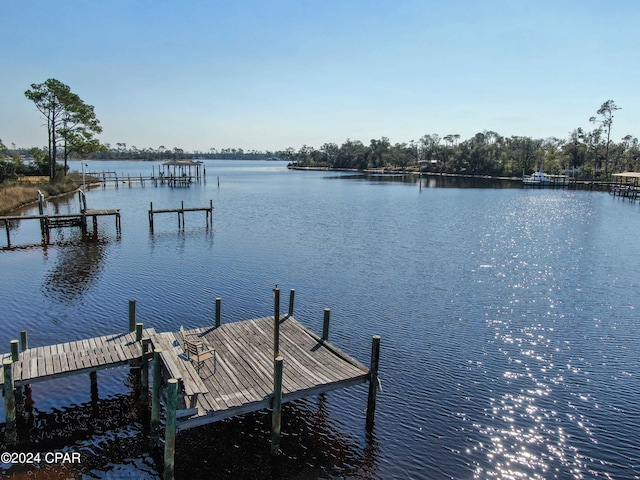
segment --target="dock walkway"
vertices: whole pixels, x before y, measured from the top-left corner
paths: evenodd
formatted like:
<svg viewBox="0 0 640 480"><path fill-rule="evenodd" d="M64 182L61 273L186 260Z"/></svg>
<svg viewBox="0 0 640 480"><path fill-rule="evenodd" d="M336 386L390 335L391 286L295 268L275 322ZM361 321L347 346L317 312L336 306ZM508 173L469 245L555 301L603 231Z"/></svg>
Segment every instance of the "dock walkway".
<svg viewBox="0 0 640 480"><path fill-rule="evenodd" d="M110 335L52 345L41 346L33 348L28 348L18 354L18 360L12 363L12 378L16 386L34 383L64 376L90 372L102 369L124 365L142 357L141 343L135 340L136 332L124 334ZM147 336L155 334L155 329L144 329L142 335ZM4 353L1 361L11 360L11 353ZM4 373L3 368L0 377L0 385L4 385Z"/></svg>

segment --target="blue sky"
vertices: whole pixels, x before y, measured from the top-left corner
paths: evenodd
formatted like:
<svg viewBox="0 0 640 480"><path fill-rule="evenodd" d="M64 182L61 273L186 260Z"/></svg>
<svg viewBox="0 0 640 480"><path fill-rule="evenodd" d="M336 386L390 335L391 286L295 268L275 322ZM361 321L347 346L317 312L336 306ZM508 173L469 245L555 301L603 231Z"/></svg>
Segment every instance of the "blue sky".
<svg viewBox="0 0 640 480"><path fill-rule="evenodd" d="M393 143L416 140L426 133L460 134L463 140L482 130L492 130L506 136L562 137L577 127L592 128L588 120L605 100L613 99L621 109L614 118L613 139L640 135L640 27L640 1L527 1L503 0L469 1L349 1L180 1L122 0L4 1L0 6L0 137L7 146L29 147L46 145L46 132L36 108L23 95L30 85L57 77L94 108L104 130L99 139L114 146L118 141L141 148L164 146L206 151L212 147L273 150L357 139L364 142L387 135Z"/></svg>

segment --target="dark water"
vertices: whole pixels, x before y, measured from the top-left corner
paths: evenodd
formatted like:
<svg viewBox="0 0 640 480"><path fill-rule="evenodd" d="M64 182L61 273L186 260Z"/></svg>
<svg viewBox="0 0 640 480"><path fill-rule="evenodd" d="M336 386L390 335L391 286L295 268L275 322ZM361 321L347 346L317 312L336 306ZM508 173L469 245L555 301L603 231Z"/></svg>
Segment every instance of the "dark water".
<svg viewBox="0 0 640 480"><path fill-rule="evenodd" d="M288 172L280 162L207 162L207 182L184 188L121 185L88 192L89 208L121 208L123 236L116 238L113 220L101 220L97 240L85 240L77 230L65 229L53 235L61 244L0 252L0 341L6 344L27 328L31 346L126 330L129 298L138 300L138 320L160 331L212 322L215 297L223 297L223 322L271 314L271 288L296 289L296 316L313 330L320 331L324 306L332 309L331 341L367 364L372 334L382 335L381 382L375 428L369 435L365 429L366 385L286 405L283 415L283 455L274 462L269 456L270 418L267 411L189 431L177 437L176 478L301 478L570 479L597 478L627 479L640 478L639 354L640 256L636 253L640 231L640 207L597 192L500 188L477 181L472 188L441 188L437 180L424 178L422 190L414 179L319 172ZM66 448L83 453L83 466L69 472L45 467L46 477L85 474L85 478L160 478L159 456L147 448L133 410L128 368L99 373L99 405L92 405L88 378L84 376L34 385L36 416L42 427L29 432L43 448ZM154 235L148 233L147 211L152 200L155 208L207 205L212 198L215 208L213 229L206 227L204 213L187 214L185 231L179 231L174 215L156 216ZM150 175L152 163L91 163L89 168ZM15 243L39 243L36 222L22 224L11 234ZM79 209L75 199L58 203L59 211ZM97 423L93 407L102 412Z"/></svg>

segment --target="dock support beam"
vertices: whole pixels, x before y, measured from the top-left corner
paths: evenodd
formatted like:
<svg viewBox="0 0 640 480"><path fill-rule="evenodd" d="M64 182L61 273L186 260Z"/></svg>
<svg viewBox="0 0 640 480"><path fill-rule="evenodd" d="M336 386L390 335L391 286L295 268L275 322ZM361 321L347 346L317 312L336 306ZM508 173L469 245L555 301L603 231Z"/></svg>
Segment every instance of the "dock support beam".
<svg viewBox="0 0 640 480"><path fill-rule="evenodd" d="M324 311L323 327L322 340L323 340L327 341L329 336L330 316L330 308L325 308Z"/></svg>
<svg viewBox="0 0 640 480"><path fill-rule="evenodd" d="M380 348L380 341L381 337L375 334L372 338L371 360L369 378L369 388L367 406L367 415L366 424L367 428L371 428L373 426L375 419L376 397L379 384L378 375Z"/></svg>
<svg viewBox="0 0 640 480"><path fill-rule="evenodd" d="M9 359L3 360L4 376L4 386L5 408L6 425L5 430L5 444L8 446L17 444L16 414L16 403L14 393L14 382L12 372L12 366L13 362Z"/></svg>
<svg viewBox="0 0 640 480"><path fill-rule="evenodd" d="M164 480L174 480L174 463L175 447L176 425L176 416L178 389L178 380L174 378L168 379L168 390L165 433L164 468Z"/></svg>
<svg viewBox="0 0 640 480"><path fill-rule="evenodd" d="M277 286L273 289L274 303L274 358L278 357L279 353L279 325L280 295L280 291Z"/></svg>
<svg viewBox="0 0 640 480"><path fill-rule="evenodd" d="M274 359L274 386L272 412L272 431L271 454L276 455L278 454L279 450L281 431L282 394L283 361L283 357L279 355Z"/></svg>
<svg viewBox="0 0 640 480"><path fill-rule="evenodd" d="M221 323L221 299L222 298L218 297L215 300L216 304L215 317L215 326L216 328L220 327Z"/></svg>
<svg viewBox="0 0 640 480"><path fill-rule="evenodd" d="M295 288L290 290L289 307L288 314L290 317L293 316L294 310Z"/></svg>
<svg viewBox="0 0 640 480"><path fill-rule="evenodd" d="M129 331L131 332L135 331L136 323L136 301L134 300L129 300Z"/></svg>

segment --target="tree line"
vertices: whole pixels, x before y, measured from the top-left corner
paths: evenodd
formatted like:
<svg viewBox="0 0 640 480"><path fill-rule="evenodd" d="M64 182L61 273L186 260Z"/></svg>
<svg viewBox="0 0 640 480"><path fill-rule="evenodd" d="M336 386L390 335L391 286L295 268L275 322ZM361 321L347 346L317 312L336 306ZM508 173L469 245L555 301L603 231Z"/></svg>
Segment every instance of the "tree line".
<svg viewBox="0 0 640 480"><path fill-rule="evenodd" d="M541 139L524 136L503 136L496 132L485 130L463 141L459 134L426 134L417 140L392 144L387 137L371 139L368 145L358 140L347 139L343 144L325 143L318 149L305 145L296 151L291 149L283 153L284 157L289 158L298 166L356 170L377 169L417 170L430 172L517 177L539 170L554 174L570 171L583 178L606 178L613 172L640 170L640 145L636 137L627 135L617 142L612 140L613 114L620 109L612 99L602 103L595 116L589 119L594 129L576 128L564 139L554 137Z"/></svg>

